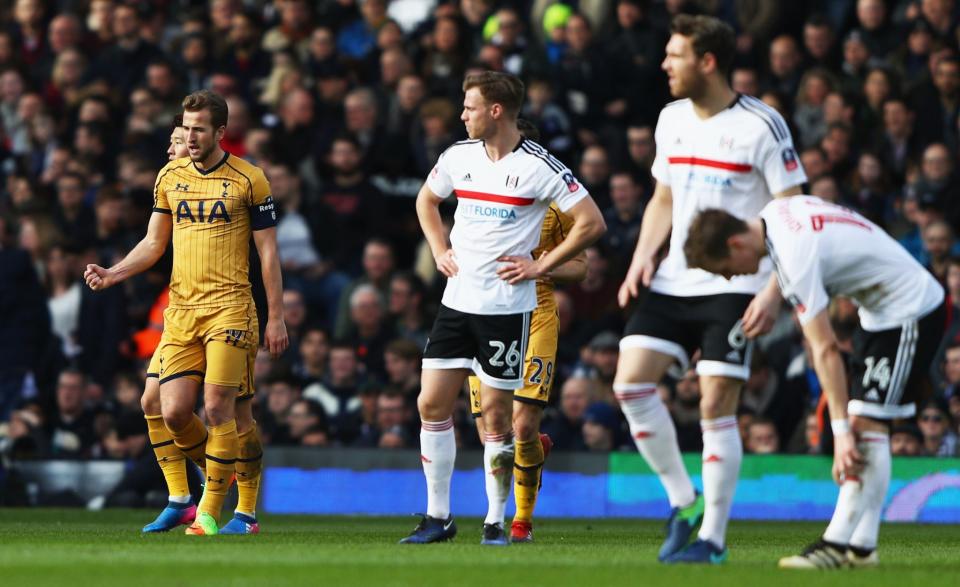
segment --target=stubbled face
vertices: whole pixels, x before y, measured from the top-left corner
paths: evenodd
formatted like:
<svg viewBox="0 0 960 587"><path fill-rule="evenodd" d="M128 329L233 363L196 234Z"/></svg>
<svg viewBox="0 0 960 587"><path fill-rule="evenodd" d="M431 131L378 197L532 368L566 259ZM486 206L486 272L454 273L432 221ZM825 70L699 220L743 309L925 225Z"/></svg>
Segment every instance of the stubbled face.
<svg viewBox="0 0 960 587"><path fill-rule="evenodd" d="M712 261L709 267L704 267L705 270L720 275L729 280L736 276L755 274L759 269L761 255L750 247L735 242L730 244L729 251L729 255L724 259Z"/></svg>
<svg viewBox="0 0 960 587"><path fill-rule="evenodd" d="M170 161L188 156L189 152L185 139L185 134L182 127L175 127L170 136L170 141L167 152Z"/></svg>
<svg viewBox="0 0 960 587"><path fill-rule="evenodd" d="M666 72L671 95L676 98L686 98L699 95L705 83L705 79L699 68L701 60L695 53L690 39L681 35L673 34L666 47L666 55L661 67Z"/></svg>
<svg viewBox="0 0 960 587"><path fill-rule="evenodd" d="M225 131L224 127L214 129L211 120L211 113L205 109L195 112L184 111L183 116L183 127L188 153L192 161L200 163L206 161L216 148Z"/></svg>
<svg viewBox="0 0 960 587"><path fill-rule="evenodd" d="M494 126L494 120L492 112L492 107L485 101L478 88L469 88L465 95L463 105L463 111L460 118L464 122L467 133L470 139L484 139L488 137Z"/></svg>

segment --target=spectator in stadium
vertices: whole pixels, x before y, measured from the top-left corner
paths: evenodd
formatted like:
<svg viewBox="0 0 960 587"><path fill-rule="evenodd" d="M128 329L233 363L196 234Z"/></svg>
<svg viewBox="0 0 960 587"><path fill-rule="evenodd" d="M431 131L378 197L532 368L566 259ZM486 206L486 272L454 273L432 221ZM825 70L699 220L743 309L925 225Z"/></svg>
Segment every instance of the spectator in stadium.
<svg viewBox="0 0 960 587"><path fill-rule="evenodd" d="M629 172L617 171L610 176L610 193L611 205L603 211L607 229L602 241L607 245L618 265L616 269L617 275L622 275L627 270L623 263L628 263L640 231L640 227L645 206L643 186Z"/></svg>
<svg viewBox="0 0 960 587"><path fill-rule="evenodd" d="M587 146L597 145L599 137L596 129L600 129L605 121L605 108L613 102L612 73L608 58L596 42L590 22L583 15L575 14L569 18L566 28L567 50L554 67L552 78L565 94L564 106L571 118L579 144ZM588 183L581 168L577 175L583 182ZM597 199L597 194L591 188L590 193ZM617 114L623 115L623 104ZM595 184L603 182L606 178L596 180ZM601 197L597 203L605 201Z"/></svg>
<svg viewBox="0 0 960 587"><path fill-rule="evenodd" d="M825 152L819 145L814 145L803 150L800 155L801 162L808 176L808 183L812 182L830 173L830 165Z"/></svg>
<svg viewBox="0 0 960 587"><path fill-rule="evenodd" d="M361 60L374 50L376 45L376 32L384 23L387 19L387 0L370 0L360 4L360 17L346 24L342 28L337 41L337 48L344 57L357 61Z"/></svg>
<svg viewBox="0 0 960 587"><path fill-rule="evenodd" d="M427 320L425 306L427 293L426 288L419 276L411 271L402 271L393 275L390 282L388 304L389 313L394 321L394 328L398 336L415 344L417 348L424 348L427 340L430 321Z"/></svg>
<svg viewBox="0 0 960 587"><path fill-rule="evenodd" d="M366 427L356 441L354 446L367 447L394 448L407 448L410 437L408 429L412 417L411 408L404 395L398 391L388 388L376 396L376 413L374 426Z"/></svg>
<svg viewBox="0 0 960 587"><path fill-rule="evenodd" d="M891 453L895 456L919 456L923 454L923 436L916 424L906 423L894 427L891 434Z"/></svg>
<svg viewBox="0 0 960 587"><path fill-rule="evenodd" d="M883 59L900 43L898 31L890 21L886 3L882 0L858 0L856 7L856 14L859 32L872 57Z"/></svg>
<svg viewBox="0 0 960 587"><path fill-rule="evenodd" d="M11 412L8 420L0 417L0 458L7 459L38 459L48 455L48 439L43 426L44 413L38 404L32 403Z"/></svg>
<svg viewBox="0 0 960 587"><path fill-rule="evenodd" d="M950 414L946 406L940 400L929 400L918 412L919 427L923 435L923 445L924 451L927 455L939 457L952 457L958 454L958 435L954 432Z"/></svg>
<svg viewBox="0 0 960 587"><path fill-rule="evenodd" d="M62 355L68 360L77 356L81 350L78 346L76 334L80 316L82 290L78 277L74 272L71 256L62 246L54 245L48 252L46 260L46 287L48 294L48 305L51 318L51 330L59 338Z"/></svg>
<svg viewBox="0 0 960 587"><path fill-rule="evenodd" d="M583 281L568 286L565 291L569 294L574 306L574 314L584 323L586 337L605 329L618 330L621 318L615 304L615 296L618 286L610 274L610 256L601 242L586 249L587 263L587 273Z"/></svg>
<svg viewBox="0 0 960 587"><path fill-rule="evenodd" d="M296 443L290 435L289 418L292 407L301 399L301 388L296 379L277 373L269 378L262 387L265 398L265 405L258 418L258 422L264 443L272 445L291 445Z"/></svg>
<svg viewBox="0 0 960 587"><path fill-rule="evenodd" d="M839 65L839 57L836 42L836 34L829 20L821 14L813 14L805 21L802 33L806 64L810 67L823 67L830 70L835 70Z"/></svg>
<svg viewBox="0 0 960 587"><path fill-rule="evenodd" d="M555 408L548 409L541 427L542 432L548 434L552 440L554 449L559 450L585 450L586 446L582 432L582 424L587 408L595 400L596 384L595 380L583 374L572 376L565 381L561 389L559 405Z"/></svg>
<svg viewBox="0 0 960 587"><path fill-rule="evenodd" d="M295 445L307 447L320 447L329 445L331 440L324 410L319 404L306 399L302 399L295 402L290 409L287 419L290 437Z"/></svg>
<svg viewBox="0 0 960 587"><path fill-rule="evenodd" d="M278 124L271 129L271 148L277 160L295 169L309 156L317 134L314 99L310 92L303 88L297 88L281 96L278 111Z"/></svg>
<svg viewBox="0 0 960 587"><path fill-rule="evenodd" d="M535 78L530 80L527 86L527 93L528 101L521 110L520 117L530 121L540 130L541 136L539 142L558 158L562 161L570 160L573 146L572 128L569 118L564 110L555 100L556 91L552 81L546 78Z"/></svg>
<svg viewBox="0 0 960 587"><path fill-rule="evenodd" d="M84 395L88 380L82 372L74 368L66 368L59 374L56 391L56 411L47 425L47 434L50 457L61 459L89 458L94 456L93 451L97 438L94 425L95 415L85 404Z"/></svg>
<svg viewBox="0 0 960 587"><path fill-rule="evenodd" d="M914 114L904 99L895 97L884 101L882 108L882 127L879 137L878 151L886 168L898 184L902 184L906 174L908 166L919 159L921 150L919 140L914 131Z"/></svg>
<svg viewBox="0 0 960 587"><path fill-rule="evenodd" d="M408 403L413 404L420 390L420 378L421 354L420 350L422 346L405 339L398 339L391 342L384 352L384 362L387 375L386 382L405 396Z"/></svg>
<svg viewBox="0 0 960 587"><path fill-rule="evenodd" d="M891 62L894 64L908 86L916 85L926 75L928 58L935 45L935 40L930 24L923 18L916 18L907 26L905 43L901 39L901 45L891 56Z"/></svg>
<svg viewBox="0 0 960 587"><path fill-rule="evenodd" d="M297 290L288 288L283 291L282 298L284 322L287 330L290 343L288 348L281 356L285 363L289 365L295 362L301 335L308 318L308 310L302 293Z"/></svg>
<svg viewBox="0 0 960 587"><path fill-rule="evenodd" d="M322 381L327 373L327 365L330 346L329 336L326 330L317 326L307 326L304 330L300 340L299 349L299 360L293 365L293 373L300 379L301 387L304 388L315 382Z"/></svg>
<svg viewBox="0 0 960 587"><path fill-rule="evenodd" d="M266 51L273 52L288 50L294 52L299 59L304 59L308 53L309 37L313 25L310 7L306 0L286 0L278 6L280 16L279 23L264 34L261 43L262 48Z"/></svg>
<svg viewBox="0 0 960 587"><path fill-rule="evenodd" d="M283 163L276 163L266 166L266 174L270 182L274 201L278 208L277 238L278 250L286 284L289 288L299 290L309 305L325 314L315 317L328 326L332 325L333 316L326 313L337 303L348 278L320 255L314 243L317 241L311 224L301 211L309 208L303 200L299 177L289 166Z"/></svg>
<svg viewBox="0 0 960 587"><path fill-rule="evenodd" d="M701 396L698 376L692 367L676 382L674 389L674 398L670 405L670 413L676 427L678 446L682 452L696 452L703 451L699 408Z"/></svg>
<svg viewBox="0 0 960 587"><path fill-rule="evenodd" d="M113 7L110 22L110 30L113 36L113 43L101 51L94 65L94 75L105 80L122 95L128 95L135 85L140 82L148 64L163 57L163 52L156 46L142 38L143 23L137 10L134 5L121 3Z"/></svg>
<svg viewBox="0 0 960 587"><path fill-rule="evenodd" d="M941 219L933 222L924 228L922 235L924 250L927 261L925 266L937 279L942 285L946 285L948 259L955 245L955 237L949 224Z"/></svg>
<svg viewBox="0 0 960 587"><path fill-rule="evenodd" d="M866 217L880 226L885 227L895 214L894 207L894 194L891 179L879 156L873 152L867 151L860 154L856 171L846 192L845 204L857 210Z"/></svg>
<svg viewBox="0 0 960 587"><path fill-rule="evenodd" d="M50 338L50 316L41 284L26 252L10 246L7 229L8 221L0 214L0 316L5 317L0 322L0 421L5 421L10 413L24 399L36 393L34 372L39 379L54 366L46 352Z"/></svg>
<svg viewBox="0 0 960 587"><path fill-rule="evenodd" d="M583 415L582 436L587 450L594 452L609 452L617 447L617 436L621 423L618 411L607 402L601 401L589 405Z"/></svg>
<svg viewBox="0 0 960 587"><path fill-rule="evenodd" d="M232 10L229 16L224 15L228 28L225 34L215 32L212 38L215 39L215 57L217 70L229 76L241 93L249 97L257 83L269 75L271 67L271 56L260 48L261 23L254 13L238 10ZM223 87L216 87L213 78L210 78L210 89L226 98L237 91L228 91ZM216 23L214 28L219 28Z"/></svg>
<svg viewBox="0 0 960 587"><path fill-rule="evenodd" d="M744 447L747 452L755 454L772 454L780 451L780 438L778 434L777 429L773 421L762 417L754 420L748 428L747 439Z"/></svg>
<svg viewBox="0 0 960 587"><path fill-rule="evenodd" d="M802 73L801 67L802 63L802 57L795 39L788 35L780 35L773 39L769 46L768 62L769 68L768 89L772 89L786 96L796 96Z"/></svg>
<svg viewBox="0 0 960 587"><path fill-rule="evenodd" d="M350 297L350 312L351 324L346 338L354 344L358 358L366 374L372 378L382 381L387 378L384 364L384 352L389 342L395 338L395 330L392 323L388 318L386 303L381 293L371 284L364 284L354 289Z"/></svg>
<svg viewBox="0 0 960 587"><path fill-rule="evenodd" d="M826 132L826 122L824 114L824 103L826 98L836 87L835 81L828 71L821 69L810 69L805 72L800 80L798 93L795 102L793 122L799 132L799 144L804 147L817 144Z"/></svg>
<svg viewBox="0 0 960 587"><path fill-rule="evenodd" d="M655 157L654 129L650 125L633 123L627 126L626 132L627 152L627 159L624 165L642 185L644 194L653 194L653 179L649 172Z"/></svg>
<svg viewBox="0 0 960 587"><path fill-rule="evenodd" d="M590 341L583 353L583 360L586 366L592 370L592 376L595 380L594 400L604 402L615 405L615 400L613 392L613 380L616 373L617 362L619 357L619 336L611 331L603 331L594 336Z"/></svg>
<svg viewBox="0 0 960 587"><path fill-rule="evenodd" d="M577 176L602 210L610 205L610 193L609 183L611 171L611 167L607 149L600 145L591 145L584 150L578 168Z"/></svg>
<svg viewBox="0 0 960 587"><path fill-rule="evenodd" d="M912 96L913 109L916 113L916 130L922 144L942 142L954 149L958 147L957 127L955 122L960 108L960 58L954 55L934 60L931 82L919 85Z"/></svg>
<svg viewBox="0 0 960 587"><path fill-rule="evenodd" d="M312 230L320 239L320 252L348 274L357 274L362 256L366 259L364 244L371 234L378 234L386 222L381 213L384 208L383 194L369 181L368 168L363 161L362 150L356 137L350 134L338 134L332 142L327 157L331 174L324 176L324 185L318 197L322 208L311 217Z"/></svg>
<svg viewBox="0 0 960 587"><path fill-rule="evenodd" d="M363 256L362 261L364 274L347 285L342 292L339 302L334 332L335 338L342 338L348 335L350 323L350 300L354 290L365 284L372 284L386 299L389 295L389 286L394 269L394 256L392 244L380 238L375 237L367 240L363 248Z"/></svg>
<svg viewBox="0 0 960 587"><path fill-rule="evenodd" d="M325 414L329 429L330 438L346 444L352 443L359 432L361 420L361 410L360 389L367 386L367 380L361 373L356 347L348 341L334 340L330 346L327 375L323 382L316 382L303 390L303 397L321 406Z"/></svg>

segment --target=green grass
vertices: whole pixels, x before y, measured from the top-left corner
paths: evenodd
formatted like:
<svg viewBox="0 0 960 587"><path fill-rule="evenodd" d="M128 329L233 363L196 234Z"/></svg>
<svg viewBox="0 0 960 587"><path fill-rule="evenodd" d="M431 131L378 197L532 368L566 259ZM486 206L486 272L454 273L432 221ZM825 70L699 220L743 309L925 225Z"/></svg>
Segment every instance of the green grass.
<svg viewBox="0 0 960 587"><path fill-rule="evenodd" d="M250 537L187 537L180 531L162 535L141 536L139 532L151 511L0 510L0 586L31 585L122 585L129 587L196 585L358 585L545 586L668 585L675 587L761 586L880 585L913 586L960 585L960 528L953 526L887 525L882 528L880 569L825 572L786 572L775 569L777 557L795 553L823 531L824 524L734 522L729 530L730 562L722 567L668 567L655 562L663 525L659 522L616 520L541 520L537 526L536 544L496 548L479 546L479 519L458 519L460 533L454 543L425 546L397 546L396 540L407 533L415 522L412 518L354 518L289 516L264 516L262 535Z"/></svg>

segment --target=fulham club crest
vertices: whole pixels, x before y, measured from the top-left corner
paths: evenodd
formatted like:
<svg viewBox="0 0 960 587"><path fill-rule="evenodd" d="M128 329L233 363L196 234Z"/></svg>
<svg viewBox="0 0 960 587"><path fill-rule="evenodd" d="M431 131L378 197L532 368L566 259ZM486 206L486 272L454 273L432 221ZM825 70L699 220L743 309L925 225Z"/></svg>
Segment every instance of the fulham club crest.
<svg viewBox="0 0 960 587"><path fill-rule="evenodd" d="M506 184L505 182L506 188L513 190L518 187L519 180L519 176L512 176L508 175L506 179Z"/></svg>

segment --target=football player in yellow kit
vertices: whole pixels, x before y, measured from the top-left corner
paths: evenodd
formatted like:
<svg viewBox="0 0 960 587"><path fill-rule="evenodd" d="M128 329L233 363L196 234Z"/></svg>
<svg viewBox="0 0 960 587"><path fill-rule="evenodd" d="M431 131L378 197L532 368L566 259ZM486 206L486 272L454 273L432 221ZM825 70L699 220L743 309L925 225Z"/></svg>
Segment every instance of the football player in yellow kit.
<svg viewBox="0 0 960 587"><path fill-rule="evenodd" d="M261 169L224 151L219 145L229 116L225 100L213 92L203 89L184 98L183 128L189 156L169 162L157 176L154 209L145 238L119 263L108 269L92 264L87 267L84 279L94 291L115 285L155 264L173 236L174 260L170 286L170 303L164 314L164 330L158 351L161 414L176 446L185 452L204 445L206 484L195 522L187 529L187 534L210 535L219 533L219 516L226 493L235 472L241 485L260 474L262 452L251 417L247 430L238 430L236 400L252 394L249 383L253 364L251 348L258 345L258 324L248 277L249 240L252 234L262 262L263 278L268 300L268 319L265 331L265 345L275 357L287 347L288 339L282 316L282 285L276 241L276 217L268 183ZM242 502L234 519L247 530L257 525L251 509L256 505ZM201 380L208 430L193 412Z"/></svg>

